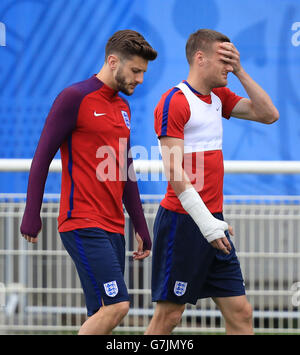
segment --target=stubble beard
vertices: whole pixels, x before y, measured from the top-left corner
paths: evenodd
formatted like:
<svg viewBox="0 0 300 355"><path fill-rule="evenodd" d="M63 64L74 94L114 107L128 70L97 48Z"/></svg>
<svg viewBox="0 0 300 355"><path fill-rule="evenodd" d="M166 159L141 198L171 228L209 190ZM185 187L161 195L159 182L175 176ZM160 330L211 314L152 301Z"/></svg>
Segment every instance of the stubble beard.
<svg viewBox="0 0 300 355"><path fill-rule="evenodd" d="M211 83L212 88L217 88L226 87L228 84L228 80L226 79L222 79L224 80L215 80L215 81Z"/></svg>
<svg viewBox="0 0 300 355"><path fill-rule="evenodd" d="M118 91L120 91L128 96L131 96L133 93L133 91L129 91L128 86L128 82L127 84L126 79L121 69L118 69L117 73L116 74L115 79L117 83L118 87Z"/></svg>

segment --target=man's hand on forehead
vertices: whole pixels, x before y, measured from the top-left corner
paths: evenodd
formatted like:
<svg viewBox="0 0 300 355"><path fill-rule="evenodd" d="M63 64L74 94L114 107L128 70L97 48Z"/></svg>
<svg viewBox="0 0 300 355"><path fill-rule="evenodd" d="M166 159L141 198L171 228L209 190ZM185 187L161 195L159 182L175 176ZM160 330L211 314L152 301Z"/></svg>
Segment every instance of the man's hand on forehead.
<svg viewBox="0 0 300 355"><path fill-rule="evenodd" d="M218 44L218 48L217 51L220 55L220 58L227 63L233 66L233 73L237 73L241 68L240 59L240 54L238 50L236 48L233 43L229 42L222 42Z"/></svg>

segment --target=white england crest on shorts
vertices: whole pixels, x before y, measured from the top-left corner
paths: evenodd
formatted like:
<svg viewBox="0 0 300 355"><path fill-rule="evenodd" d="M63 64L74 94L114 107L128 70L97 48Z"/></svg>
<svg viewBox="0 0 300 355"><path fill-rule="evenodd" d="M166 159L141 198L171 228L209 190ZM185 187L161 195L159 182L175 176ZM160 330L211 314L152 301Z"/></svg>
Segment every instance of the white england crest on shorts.
<svg viewBox="0 0 300 355"><path fill-rule="evenodd" d="M121 110L122 115L125 123L128 129L130 129L130 120L128 115L126 111Z"/></svg>
<svg viewBox="0 0 300 355"><path fill-rule="evenodd" d="M181 296L185 294L187 286L187 282L177 281L176 280L174 288L174 292L176 296Z"/></svg>
<svg viewBox="0 0 300 355"><path fill-rule="evenodd" d="M104 287L106 294L110 297L115 297L118 293L118 289L117 282L115 281L111 281L107 283L104 283Z"/></svg>

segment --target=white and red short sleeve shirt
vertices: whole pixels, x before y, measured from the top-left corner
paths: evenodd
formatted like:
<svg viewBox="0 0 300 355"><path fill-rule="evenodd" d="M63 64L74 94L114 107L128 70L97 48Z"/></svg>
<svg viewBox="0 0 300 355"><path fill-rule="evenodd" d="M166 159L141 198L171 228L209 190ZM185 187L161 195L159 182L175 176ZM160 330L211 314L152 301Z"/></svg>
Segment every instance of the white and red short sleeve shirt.
<svg viewBox="0 0 300 355"><path fill-rule="evenodd" d="M225 87L213 89L210 95L202 95L191 87L185 80L175 87L169 90L163 95L156 108L154 113L155 119L155 130L158 138L166 136L182 139L184 140L184 157L183 166L194 187L198 192L211 213L222 212L223 206L223 182L224 172L222 148L222 117L229 119L232 111L234 107L241 98ZM172 188L170 183L168 183L167 192L161 204L165 208L180 213L186 213Z"/></svg>

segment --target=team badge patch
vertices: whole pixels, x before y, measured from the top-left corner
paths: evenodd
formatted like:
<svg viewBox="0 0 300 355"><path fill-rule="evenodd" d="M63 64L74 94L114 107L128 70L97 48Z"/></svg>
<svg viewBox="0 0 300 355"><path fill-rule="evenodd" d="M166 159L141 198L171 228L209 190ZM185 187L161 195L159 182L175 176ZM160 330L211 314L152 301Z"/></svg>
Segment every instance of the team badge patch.
<svg viewBox="0 0 300 355"><path fill-rule="evenodd" d="M181 296L185 294L187 286L187 282L177 281L176 280L174 288L174 292L176 296Z"/></svg>
<svg viewBox="0 0 300 355"><path fill-rule="evenodd" d="M128 115L127 112L122 110L121 112L125 123L128 129L130 129L130 120Z"/></svg>
<svg viewBox="0 0 300 355"><path fill-rule="evenodd" d="M118 293L118 289L117 282L115 281L111 281L107 283L104 283L104 287L106 294L110 297L115 297Z"/></svg>

